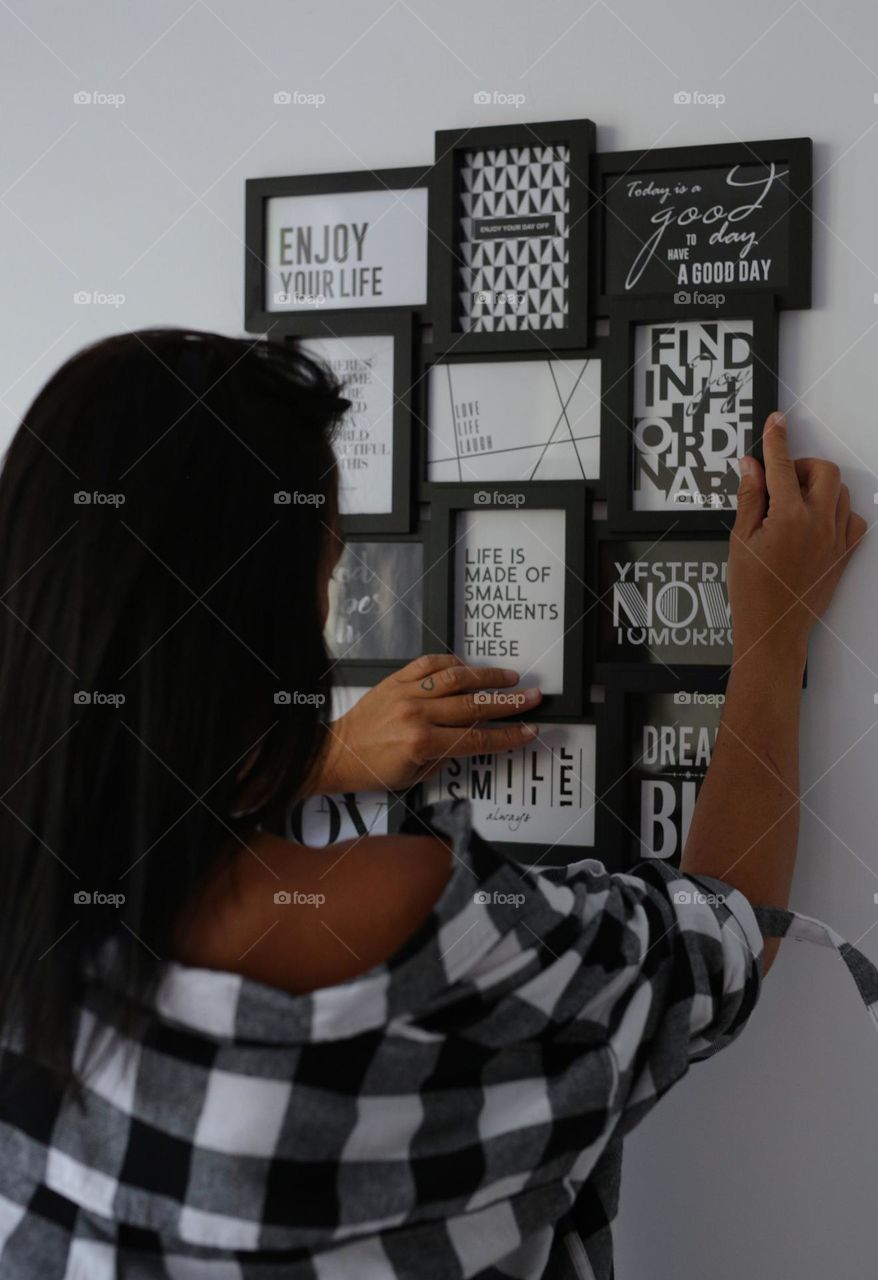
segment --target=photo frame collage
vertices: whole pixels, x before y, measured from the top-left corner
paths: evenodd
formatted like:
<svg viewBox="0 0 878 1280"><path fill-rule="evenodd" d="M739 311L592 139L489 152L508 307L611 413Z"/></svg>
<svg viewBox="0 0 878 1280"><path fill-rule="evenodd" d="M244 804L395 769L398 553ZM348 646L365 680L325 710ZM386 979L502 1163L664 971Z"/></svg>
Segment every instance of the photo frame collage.
<svg viewBox="0 0 878 1280"><path fill-rule="evenodd" d="M423 167L257 179L246 182L245 328L274 342L298 342L333 368L352 403L336 439L344 549L331 585L326 638L336 677L333 718L342 714L375 683L423 652L453 652L472 665L515 666L523 686L540 685L539 739L522 751L446 762L415 794L318 797L288 814L284 834L308 845L394 829L417 800L468 797L476 830L515 856L549 865L596 854L612 869L627 869L646 856L678 862L718 726L732 650L726 562L742 453L760 456L762 423L776 404L779 313L811 302L811 139L803 138L601 153L589 119L439 131L433 161Z"/></svg>

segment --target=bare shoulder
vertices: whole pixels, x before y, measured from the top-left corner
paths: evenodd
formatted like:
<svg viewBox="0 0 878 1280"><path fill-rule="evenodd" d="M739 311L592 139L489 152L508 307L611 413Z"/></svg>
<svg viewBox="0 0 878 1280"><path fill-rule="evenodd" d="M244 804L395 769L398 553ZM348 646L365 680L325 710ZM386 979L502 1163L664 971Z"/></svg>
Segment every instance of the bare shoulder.
<svg viewBox="0 0 878 1280"><path fill-rule="evenodd" d="M262 832L249 840L231 868L220 874L181 928L178 958L189 964L232 971L298 993L345 981L382 962L399 949L426 918L448 882L453 862L450 846L437 837L426 835L387 835L349 839L319 850L301 847Z"/></svg>

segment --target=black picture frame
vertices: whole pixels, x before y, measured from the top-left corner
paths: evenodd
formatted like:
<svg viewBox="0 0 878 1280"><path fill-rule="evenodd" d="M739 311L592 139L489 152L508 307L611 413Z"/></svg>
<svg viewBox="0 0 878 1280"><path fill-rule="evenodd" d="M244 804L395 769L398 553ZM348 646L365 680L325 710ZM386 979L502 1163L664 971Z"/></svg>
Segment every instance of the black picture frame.
<svg viewBox="0 0 878 1280"><path fill-rule="evenodd" d="M354 512L339 514L339 526L344 534L407 533L412 529L413 434L411 399L414 375L414 330L412 313L406 310L390 308L297 316L295 327L279 336L278 340L287 342L343 340L347 337L389 336L393 339L392 424L391 428L393 455L391 465L392 507L389 512L373 513Z"/></svg>
<svg viewBox="0 0 878 1280"><path fill-rule="evenodd" d="M676 530L665 537L646 533L623 534L605 528L596 534L592 545L591 578L595 585L594 620L589 630L594 634L594 681L605 686L658 691L679 688L698 688L713 692L724 687L731 661L731 643L727 644L723 655L714 662L687 661L680 658L649 660L650 646L644 645L639 654L626 659L609 650L605 642L608 614L612 622L615 599L610 596L612 583L608 584L603 565L617 547L618 553L629 558L632 544L641 544L650 551L663 545L668 553L686 547L687 554L697 559L697 548L703 544L720 551L722 562L727 563L729 545L728 538L711 530L679 535ZM701 601L702 612L716 609L721 601L710 593L707 602ZM728 614L728 596L726 587L724 611ZM731 632L730 622L728 627L714 628Z"/></svg>
<svg viewBox="0 0 878 1280"><path fill-rule="evenodd" d="M245 299L244 329L253 333L282 333L294 326L296 320L317 310L331 311L405 309L425 318L428 313L429 276L426 272L432 175L430 167L407 167L248 179L245 185ZM410 192L416 190L425 190L427 213L423 228L425 273L422 299L396 299L386 304L351 307L348 301L339 305L318 304L302 310L275 310L267 306L265 275L270 257L266 247L267 234L266 225L268 201L279 198L323 196L327 198L377 192Z"/></svg>
<svg viewBox="0 0 878 1280"><path fill-rule="evenodd" d="M447 353L438 352L430 342L422 345L420 372L418 376L415 415L418 424L419 444L418 450L419 492L422 500L429 501L435 492L451 484L492 485L496 483L516 483L551 484L568 477L558 477L554 479L488 480L466 477L463 473L455 480L429 479L431 418L430 405L430 380L433 369L446 366L451 367L481 364L497 364L499 369L508 364L550 364L555 361L597 361L600 365L601 394L596 410L598 421L599 476L593 477L581 476L576 482L587 486L595 499L604 499L606 494L608 426L604 398L604 391L609 349L607 337L599 337L589 347L553 352L543 349L524 352L476 353L462 354L457 350ZM552 436L565 416L571 397L563 401L559 390L559 416Z"/></svg>
<svg viewBox="0 0 878 1280"><path fill-rule="evenodd" d="M336 683L343 685L373 684L405 666L423 653L439 651L441 647L439 639L438 618L433 602L433 592L426 586L429 567L430 544L424 527L409 533L372 533L345 538L345 544L399 544L416 545L422 548L421 575L416 581L421 585L420 597L421 601L420 614L415 607L415 603L398 605L417 618L420 633L417 651L406 655L349 657L350 650L357 648L356 644L352 644L338 656L327 639L328 663ZM327 620L327 630L332 624L332 611ZM394 588L389 584L383 584L394 594ZM403 601L407 591L398 600Z"/></svg>
<svg viewBox="0 0 878 1280"><path fill-rule="evenodd" d="M590 641L585 626L586 535L589 491L575 482L547 481L479 486L440 485L432 492L428 542L432 576L431 603L435 611L435 631L442 637L447 652L455 652L466 662L466 655L455 647L454 620L454 576L455 522L458 512L493 511L509 514L514 498L521 497L520 510L525 517L528 510L562 510L565 514L563 674L563 692L545 695L537 708L526 711L525 719L537 721L580 716L586 711L584 673L590 670ZM515 656L485 659L489 665L519 667ZM488 504L480 496L487 490L492 496Z"/></svg>
<svg viewBox="0 0 878 1280"><path fill-rule="evenodd" d="M607 316L611 297L674 293L681 289L724 292L761 290L776 295L779 308L807 308L811 306L812 254L812 140L806 137L779 139L599 153L593 158L592 177L594 199L592 228L596 269L593 276L593 315ZM626 283L644 240L647 205L642 220L624 219L610 206L609 196L617 182L635 182L640 175L658 175L668 181L685 171L732 170L735 166L758 165L769 166L773 163L788 166L788 173L778 179L788 191L787 213L777 216L771 212L764 234L769 235L786 219L786 237L781 243L786 259L786 271L777 271L772 279L727 282L700 279L681 284L671 268L663 272L646 270L628 290L612 282L627 264ZM713 196L704 195L705 204Z"/></svg>
<svg viewBox="0 0 878 1280"><path fill-rule="evenodd" d="M585 118L549 122L501 125L438 131L435 136L435 161L430 223L429 274L434 346L440 352L481 353L538 350L562 350L590 346L589 273L590 162L594 148L594 124ZM466 152L498 149L569 147L569 188L566 326L483 331L464 331L457 322L458 274L463 265L459 251L458 211L460 207L462 157ZM521 213L506 213L507 218L528 216ZM492 292L510 293L509 286ZM502 216L480 219L488 223Z"/></svg>
<svg viewBox="0 0 878 1280"><path fill-rule="evenodd" d="M695 322L707 326L716 321L752 323L753 378L749 396L753 424L749 452L760 458L762 433L766 416L777 407L777 364L778 324L774 297L769 294L730 294L721 302L690 302L676 305L664 296L611 302L604 398L606 445L606 489L608 504L608 527L614 532L645 532L672 529L677 533L730 530L737 507L709 505L714 495L704 494L705 505L694 507L684 504L658 509L634 509L635 450L634 445L635 381L642 371L636 362L635 341L639 326Z"/></svg>
<svg viewBox="0 0 878 1280"><path fill-rule="evenodd" d="M705 690L693 673L687 673L674 685L658 689L639 682L629 687L609 686L606 691L606 726L604 740L604 760L607 780L605 793L607 846L618 869L630 871L639 864L656 859L678 867L688 829L686 818L690 817L703 779L701 765L705 744L700 736L693 741L691 733L685 747L695 758L695 763L672 767L669 776L683 780L670 808L665 804L660 824L666 837L664 822L673 823L676 832L675 849L660 858L643 840L642 776L644 755L632 760L635 749L635 730L645 722L643 704L648 699L663 698L673 705L682 699L677 720L690 721L693 698L717 699L717 704L698 714L698 719L706 721L711 731L709 746L711 759L725 695L725 681L717 688ZM684 744L675 734L672 744L655 742L655 748L663 754L679 750Z"/></svg>
<svg viewBox="0 0 878 1280"><path fill-rule="evenodd" d="M558 727L592 726L595 732L595 767L592 781L583 780L574 772L574 778L594 792L594 837L591 845L564 844L552 842L503 839L485 829L480 833L493 846L503 850L510 858L539 872L553 866L566 865L588 857L604 862L618 861L618 856L610 846L615 827L612 811L603 801L600 785L606 774L606 754L604 745L607 728L603 704L597 703L587 714L575 717L554 716L542 726L547 730ZM500 792L496 771L496 756L458 759L460 777L455 791L449 798L444 793L439 798L486 799L499 804L509 802ZM436 779L429 779L419 785L419 804L435 801L434 792L443 785L441 772ZM557 777L540 775L535 781L544 785L549 805L554 804L559 781ZM523 749L522 766L527 770L529 747ZM523 785L524 775L515 776L515 787Z"/></svg>

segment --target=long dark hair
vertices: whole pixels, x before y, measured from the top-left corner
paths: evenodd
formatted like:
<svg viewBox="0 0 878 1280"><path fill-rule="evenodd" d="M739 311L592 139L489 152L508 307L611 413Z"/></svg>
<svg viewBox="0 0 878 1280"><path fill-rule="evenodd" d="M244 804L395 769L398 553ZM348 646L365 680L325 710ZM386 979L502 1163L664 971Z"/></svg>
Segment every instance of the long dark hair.
<svg viewBox="0 0 878 1280"><path fill-rule="evenodd" d="M117 936L127 986L145 991L171 952L175 921L224 854L261 821L272 821L300 791L324 744L330 663L323 643L319 570L332 537L337 487L331 433L346 403L329 371L290 344L155 328L102 340L72 357L41 390L12 439L0 480L0 1029L64 1081L74 1083L72 1036L83 968L107 936Z"/></svg>

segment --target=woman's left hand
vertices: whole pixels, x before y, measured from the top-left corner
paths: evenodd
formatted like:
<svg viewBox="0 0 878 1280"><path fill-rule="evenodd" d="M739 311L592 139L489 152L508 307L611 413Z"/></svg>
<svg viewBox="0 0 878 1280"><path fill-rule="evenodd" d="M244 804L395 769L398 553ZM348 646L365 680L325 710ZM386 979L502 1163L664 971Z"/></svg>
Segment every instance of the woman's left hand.
<svg viewBox="0 0 878 1280"><path fill-rule="evenodd" d="M470 668L453 655L428 655L420 657L371 688L348 713L329 724L329 743L320 768L309 790L315 794L405 789L435 771L444 759L506 751L521 747L538 735L536 727L518 722L500 726L483 724L537 707L542 697L539 689L509 690L519 679L518 672L500 668Z"/></svg>

